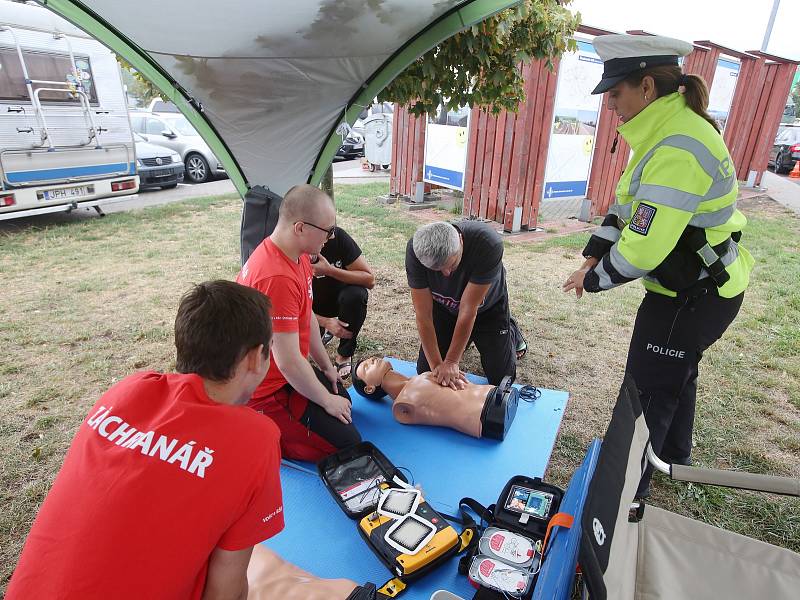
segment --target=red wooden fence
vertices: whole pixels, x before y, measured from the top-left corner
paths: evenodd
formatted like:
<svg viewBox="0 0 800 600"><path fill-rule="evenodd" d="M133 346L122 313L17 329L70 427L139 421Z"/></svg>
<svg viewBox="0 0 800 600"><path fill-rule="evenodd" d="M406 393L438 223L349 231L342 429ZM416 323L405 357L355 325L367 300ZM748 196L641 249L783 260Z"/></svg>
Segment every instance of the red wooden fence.
<svg viewBox="0 0 800 600"><path fill-rule="evenodd" d="M404 107L395 104L393 117L392 136L392 160L390 180L390 193L395 194L413 196L415 192L416 183L422 181L424 158L425 126L426 116L415 117Z"/></svg>
<svg viewBox="0 0 800 600"><path fill-rule="evenodd" d="M464 215L498 221L506 231L531 228L537 225L553 117L558 63L555 72L549 72L540 60L523 67L527 100L520 105L518 113L502 112L497 117L474 108L471 115L464 189ZM737 84L724 134L739 180L747 180L750 171L756 172L755 185L759 184L798 62L756 52L742 53L708 41L699 41L684 63L685 72L701 75L711 87L720 54L738 57L741 63ZM617 116L602 105L595 134L593 155L586 195L591 201L591 216L604 215L614 199L615 186L628 160L629 148L620 137L614 155L609 153L619 122ZM424 159L425 119L412 117L404 108L395 106L392 142L393 154L390 189L392 193L414 195L416 182L421 182ZM582 25L580 31L593 36L610 32Z"/></svg>
<svg viewBox="0 0 800 600"><path fill-rule="evenodd" d="M544 61L536 61L523 67L526 101L521 104L517 113L503 111L497 117L477 109L472 110L469 136L470 140L464 186L464 215L488 219L502 223L505 231L536 227L553 116L557 66L551 71L546 68Z"/></svg>
<svg viewBox="0 0 800 600"><path fill-rule="evenodd" d="M724 136L736 169L738 179L747 181L751 172L755 172L754 185L759 185L764 171L767 166L768 153L776 134L796 68L798 63L754 51L740 55L741 65L735 93Z"/></svg>

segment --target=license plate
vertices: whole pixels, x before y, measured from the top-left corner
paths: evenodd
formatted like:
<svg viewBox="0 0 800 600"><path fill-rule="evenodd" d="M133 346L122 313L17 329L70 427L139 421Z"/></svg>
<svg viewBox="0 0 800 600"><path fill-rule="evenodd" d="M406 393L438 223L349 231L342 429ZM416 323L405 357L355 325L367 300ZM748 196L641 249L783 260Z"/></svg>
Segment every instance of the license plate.
<svg viewBox="0 0 800 600"><path fill-rule="evenodd" d="M76 187L53 189L44 191L44 200L59 200L83 197L90 194L90 186L82 186Z"/></svg>
<svg viewBox="0 0 800 600"><path fill-rule="evenodd" d="M155 177L165 177L173 175L172 171L168 170L158 170L153 173L154 178Z"/></svg>

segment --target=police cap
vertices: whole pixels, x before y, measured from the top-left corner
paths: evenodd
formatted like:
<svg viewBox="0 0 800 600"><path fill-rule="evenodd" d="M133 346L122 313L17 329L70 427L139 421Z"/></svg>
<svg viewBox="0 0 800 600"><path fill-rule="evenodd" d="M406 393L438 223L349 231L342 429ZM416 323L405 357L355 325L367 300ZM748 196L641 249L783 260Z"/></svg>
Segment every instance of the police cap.
<svg viewBox="0 0 800 600"><path fill-rule="evenodd" d="M600 94L609 90L632 73L650 67L679 64L679 57L688 55L693 49L693 45L678 39L660 36L615 34L596 36L593 41L594 49L603 61L604 65L604 70L601 81L593 90L591 94Z"/></svg>

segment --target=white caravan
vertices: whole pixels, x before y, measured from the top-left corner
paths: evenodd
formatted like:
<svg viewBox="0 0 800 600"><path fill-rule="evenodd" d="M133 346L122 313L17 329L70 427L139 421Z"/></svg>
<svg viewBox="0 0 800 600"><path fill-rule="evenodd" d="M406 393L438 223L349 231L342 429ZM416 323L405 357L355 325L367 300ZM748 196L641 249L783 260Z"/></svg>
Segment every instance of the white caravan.
<svg viewBox="0 0 800 600"><path fill-rule="evenodd" d="M83 206L94 207L102 215L99 204L138 191L135 150L119 69L114 55L104 46L65 20L40 7L0 0L0 220L51 212L66 211Z"/></svg>

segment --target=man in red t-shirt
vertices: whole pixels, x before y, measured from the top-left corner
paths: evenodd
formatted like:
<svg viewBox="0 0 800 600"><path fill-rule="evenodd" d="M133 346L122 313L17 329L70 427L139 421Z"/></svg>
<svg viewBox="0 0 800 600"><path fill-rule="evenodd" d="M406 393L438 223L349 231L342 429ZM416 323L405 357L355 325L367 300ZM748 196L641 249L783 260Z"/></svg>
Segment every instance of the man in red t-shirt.
<svg viewBox="0 0 800 600"><path fill-rule="evenodd" d="M182 298L175 323L178 373L140 372L122 380L103 395L80 426L57 477L33 525L7 591L6 599L154 599L245 598L248 590L246 573L253 546L281 531L284 524L279 472L280 463L279 432L275 425L245 405L268 371L271 328L269 299L254 290L225 280L199 284Z"/></svg>
<svg viewBox="0 0 800 600"><path fill-rule="evenodd" d="M335 210L331 199L317 187L303 184L289 190L281 203L278 222L273 233L254 250L237 277L237 282L255 288L270 298L273 306L272 321L274 334L270 369L248 405L273 419L281 431L281 447L284 457L316 462L339 449L360 442L360 435L352 423L350 399L322 343L317 322L313 314L312 271L309 254L319 254L325 242L333 236L335 227ZM315 369L307 360L310 354L320 369Z"/></svg>

